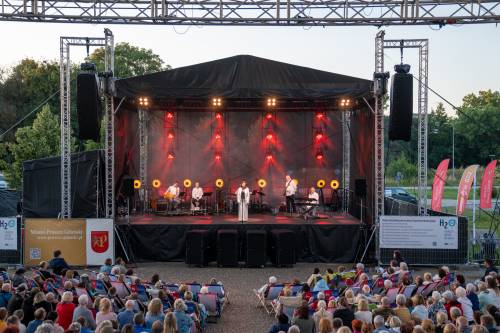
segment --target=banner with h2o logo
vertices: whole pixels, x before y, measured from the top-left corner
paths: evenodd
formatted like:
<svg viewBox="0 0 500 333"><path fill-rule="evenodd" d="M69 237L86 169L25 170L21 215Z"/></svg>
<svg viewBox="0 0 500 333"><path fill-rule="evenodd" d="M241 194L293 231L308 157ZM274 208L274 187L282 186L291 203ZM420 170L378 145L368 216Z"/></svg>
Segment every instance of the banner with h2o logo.
<svg viewBox="0 0 500 333"><path fill-rule="evenodd" d="M380 248L388 248L435 249L458 249L458 218L454 216L380 216L380 229L379 234Z"/></svg>
<svg viewBox="0 0 500 333"><path fill-rule="evenodd" d="M18 244L17 239L18 235L17 234L17 217L0 217L0 250L18 250L17 245Z"/></svg>

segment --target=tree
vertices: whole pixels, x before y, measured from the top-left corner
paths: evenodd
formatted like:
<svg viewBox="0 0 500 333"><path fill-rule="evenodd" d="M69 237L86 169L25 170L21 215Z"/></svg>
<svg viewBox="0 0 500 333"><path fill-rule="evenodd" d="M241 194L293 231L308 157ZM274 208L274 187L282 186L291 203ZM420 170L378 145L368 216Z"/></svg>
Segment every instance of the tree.
<svg viewBox="0 0 500 333"><path fill-rule="evenodd" d="M395 177L399 171L402 175L404 180L412 180L416 179L417 175L417 168L416 164L409 161L405 153L403 151L399 156L399 157L393 160L387 165L386 170L386 176L391 177Z"/></svg>
<svg viewBox="0 0 500 333"><path fill-rule="evenodd" d="M15 142L5 143L0 145L0 153L10 151L10 163L4 160L0 160L0 169L4 170L6 179L11 187L19 189L22 183L22 177L23 161L58 155L60 151L60 132L59 128L58 117L52 113L49 106L45 105L37 115L32 125L20 128L16 131L15 138Z"/></svg>
<svg viewBox="0 0 500 333"><path fill-rule="evenodd" d="M454 122L456 137L456 165L466 166L472 164L485 164L493 158L500 158L500 91L489 91L481 91L477 94L470 94L464 97L462 105L457 113L457 118Z"/></svg>
<svg viewBox="0 0 500 333"><path fill-rule="evenodd" d="M431 168L436 168L440 161L446 158L450 158L452 154L452 142L453 138L452 119L447 113L442 103L439 103L435 109L431 110L431 112L428 116L428 166Z"/></svg>
<svg viewBox="0 0 500 333"><path fill-rule="evenodd" d="M122 78L146 74L160 71L170 69L168 65L164 66L164 62L159 55L155 54L151 49L147 49L134 46L127 43L118 43L115 47L115 54L114 73L116 77ZM86 60L96 64L98 71L104 71L104 48L97 48Z"/></svg>

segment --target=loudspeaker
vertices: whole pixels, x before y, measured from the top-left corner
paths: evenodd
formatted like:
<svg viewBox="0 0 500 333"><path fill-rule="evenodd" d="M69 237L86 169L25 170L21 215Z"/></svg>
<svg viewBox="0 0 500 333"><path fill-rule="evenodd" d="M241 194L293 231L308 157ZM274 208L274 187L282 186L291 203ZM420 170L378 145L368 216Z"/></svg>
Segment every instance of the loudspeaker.
<svg viewBox="0 0 500 333"><path fill-rule="evenodd" d="M365 197L367 194L367 188L366 179L355 179L355 195L358 197Z"/></svg>
<svg viewBox="0 0 500 333"><path fill-rule="evenodd" d="M82 140L90 140L99 141L100 135L100 124L102 116L101 105L99 94L98 79L96 73L80 73L77 77L77 114L79 131L78 132L78 138Z"/></svg>
<svg viewBox="0 0 500 333"><path fill-rule="evenodd" d="M233 267L238 266L239 247L238 246L238 234L237 230L227 229L229 230L223 229L217 231L217 262L218 266L223 267Z"/></svg>
<svg viewBox="0 0 500 333"><path fill-rule="evenodd" d="M285 229L275 229L271 231L272 238L271 259L275 266L292 266L295 262L295 235L292 231Z"/></svg>
<svg viewBox="0 0 500 333"><path fill-rule="evenodd" d="M411 74L397 73L393 75L391 86L390 105L389 134L389 140L399 140L410 141L411 134L413 107L413 78Z"/></svg>
<svg viewBox="0 0 500 333"><path fill-rule="evenodd" d="M134 195L134 179L129 177L125 177L127 178L123 178L122 185L122 192L125 197L133 197Z"/></svg>
<svg viewBox="0 0 500 333"><path fill-rule="evenodd" d="M264 267L266 263L267 259L267 234L265 230L247 230L246 235L246 266L251 267Z"/></svg>
<svg viewBox="0 0 500 333"><path fill-rule="evenodd" d="M207 264L208 260L207 256L205 255L209 246L209 230L204 230L195 229L188 231L186 238L186 247L185 264L192 265L203 266Z"/></svg>

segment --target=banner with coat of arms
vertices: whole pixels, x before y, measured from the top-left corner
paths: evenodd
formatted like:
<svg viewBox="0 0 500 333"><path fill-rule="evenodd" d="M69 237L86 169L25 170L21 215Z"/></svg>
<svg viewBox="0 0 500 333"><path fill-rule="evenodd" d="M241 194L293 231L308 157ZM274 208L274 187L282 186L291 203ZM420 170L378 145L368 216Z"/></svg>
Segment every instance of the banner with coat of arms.
<svg viewBox="0 0 500 333"><path fill-rule="evenodd" d="M111 219L86 219L86 236L87 240L86 249L87 265L102 265L106 258L113 258L114 241L113 234L113 223Z"/></svg>

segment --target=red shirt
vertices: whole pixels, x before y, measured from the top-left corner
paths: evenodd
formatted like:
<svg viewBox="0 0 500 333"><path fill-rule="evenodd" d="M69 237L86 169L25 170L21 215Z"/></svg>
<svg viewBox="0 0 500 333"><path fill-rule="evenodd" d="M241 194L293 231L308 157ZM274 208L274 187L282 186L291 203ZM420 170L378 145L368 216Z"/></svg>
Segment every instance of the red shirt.
<svg viewBox="0 0 500 333"><path fill-rule="evenodd" d="M56 311L58 315L57 322L60 326L64 328L66 331L72 322L74 309L75 309L75 304L71 303L59 303L56 308Z"/></svg>

